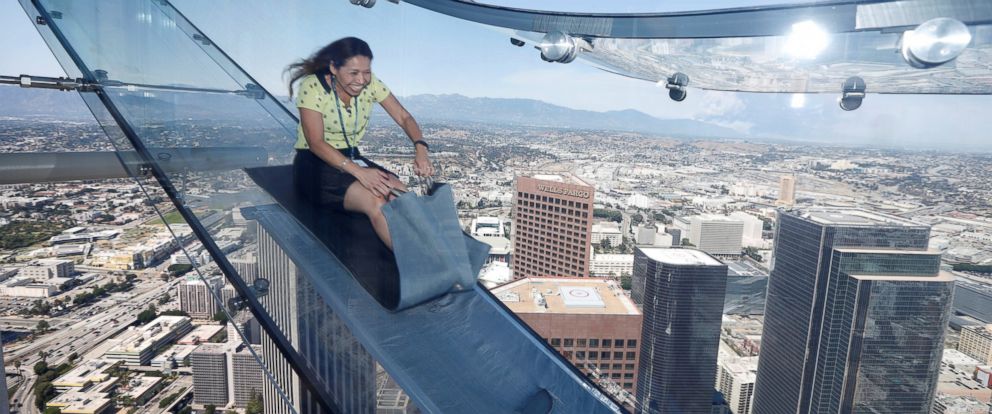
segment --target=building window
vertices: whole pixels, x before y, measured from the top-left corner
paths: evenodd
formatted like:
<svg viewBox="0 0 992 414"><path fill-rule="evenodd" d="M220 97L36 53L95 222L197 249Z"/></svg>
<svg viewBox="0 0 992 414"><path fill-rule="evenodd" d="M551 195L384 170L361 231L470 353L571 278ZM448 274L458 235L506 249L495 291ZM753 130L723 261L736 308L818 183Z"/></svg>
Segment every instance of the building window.
<svg viewBox="0 0 992 414"><path fill-rule="evenodd" d="M635 365L633 364L625 364L624 369L629 370L633 370L635 367Z"/></svg>
<svg viewBox="0 0 992 414"><path fill-rule="evenodd" d="M611 376L612 379L619 379L621 378L621 374L619 373L612 373Z"/></svg>
<svg viewBox="0 0 992 414"><path fill-rule="evenodd" d="M614 369L612 370L617 370L617 371L621 370L622 366L622 364L613 364L612 368Z"/></svg>
<svg viewBox="0 0 992 414"><path fill-rule="evenodd" d="M627 389L632 389L633 385L631 382L625 382L623 385L624 388Z"/></svg>
<svg viewBox="0 0 992 414"><path fill-rule="evenodd" d="M580 361L585 360L586 358L586 352L584 351L576 351L576 359Z"/></svg>
<svg viewBox="0 0 992 414"><path fill-rule="evenodd" d="M613 355L613 359L618 360L622 360L624 356L623 353L624 352L614 352ZM616 369L620 369L619 367Z"/></svg>
<svg viewBox="0 0 992 414"><path fill-rule="evenodd" d="M600 353L600 356L602 360L609 360L610 358L610 352L605 352L605 351Z"/></svg>
<svg viewBox="0 0 992 414"><path fill-rule="evenodd" d="M565 338L564 341L564 347L569 348L573 347L574 345L574 339L572 338Z"/></svg>
<svg viewBox="0 0 992 414"><path fill-rule="evenodd" d="M612 347L612 340L610 339L603 339L602 342L602 347L604 348L608 348Z"/></svg>
<svg viewBox="0 0 992 414"><path fill-rule="evenodd" d="M559 338L552 338L551 341L551 345L557 347L561 345L561 339Z"/></svg>
<svg viewBox="0 0 992 414"><path fill-rule="evenodd" d="M588 357L588 359L593 360L598 360L599 354L598 352L589 352Z"/></svg>
<svg viewBox="0 0 992 414"><path fill-rule="evenodd" d="M614 341L616 349L617 348L623 348L624 346L624 340L622 339L615 339Z"/></svg>
<svg viewBox="0 0 992 414"><path fill-rule="evenodd" d="M629 339L627 342L627 347L630 348L636 348L637 342L637 341L633 339Z"/></svg>
<svg viewBox="0 0 992 414"><path fill-rule="evenodd" d="M587 347L587 341L585 338L581 338L576 340L576 346L580 348L584 348Z"/></svg>
<svg viewBox="0 0 992 414"><path fill-rule="evenodd" d="M626 355L626 360L634 360L635 358L635 352L627 352Z"/></svg>
<svg viewBox="0 0 992 414"><path fill-rule="evenodd" d="M633 379L633 373L624 373L623 376L624 379Z"/></svg>

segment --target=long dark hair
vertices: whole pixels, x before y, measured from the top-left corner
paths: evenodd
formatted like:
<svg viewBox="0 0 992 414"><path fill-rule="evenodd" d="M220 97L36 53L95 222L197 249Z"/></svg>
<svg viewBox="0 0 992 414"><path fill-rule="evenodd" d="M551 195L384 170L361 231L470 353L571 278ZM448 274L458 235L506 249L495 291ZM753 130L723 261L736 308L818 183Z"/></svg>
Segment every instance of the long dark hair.
<svg viewBox="0 0 992 414"><path fill-rule="evenodd" d="M289 95L293 96L293 85L298 79L311 74L324 74L328 72L330 64L339 69L349 59L355 56L363 56L372 59L373 55L369 45L364 41L355 37L346 37L337 40L322 48L308 58L299 61L289 65L284 71L290 73L289 88Z"/></svg>

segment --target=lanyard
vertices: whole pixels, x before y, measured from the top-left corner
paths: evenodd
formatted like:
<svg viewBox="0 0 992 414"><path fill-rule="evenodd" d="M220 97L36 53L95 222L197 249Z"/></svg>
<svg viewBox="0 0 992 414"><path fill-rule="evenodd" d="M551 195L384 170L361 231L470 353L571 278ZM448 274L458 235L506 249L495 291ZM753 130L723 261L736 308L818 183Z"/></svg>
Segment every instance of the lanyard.
<svg viewBox="0 0 992 414"><path fill-rule="evenodd" d="M335 98L335 103L342 133L349 151L349 157L353 160L355 159L353 147L348 136L343 118L341 106L339 101L339 97L336 90L337 81L333 75L331 77L331 89ZM354 115L354 124L353 131L356 136L358 132L359 104L359 100L358 97L353 97Z"/></svg>

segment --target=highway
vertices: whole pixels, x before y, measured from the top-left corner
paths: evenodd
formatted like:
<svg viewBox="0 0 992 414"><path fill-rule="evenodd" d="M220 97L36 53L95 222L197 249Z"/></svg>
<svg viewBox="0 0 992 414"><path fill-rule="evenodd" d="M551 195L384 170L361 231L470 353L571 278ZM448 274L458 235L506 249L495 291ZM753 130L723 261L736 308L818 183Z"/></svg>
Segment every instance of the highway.
<svg viewBox="0 0 992 414"><path fill-rule="evenodd" d="M137 315L151 304L157 304L158 298L175 287L182 279L163 282L152 272L146 272L145 276L135 281L135 287L129 292L111 294L94 304L73 310L71 315L59 318L1 318L0 323L8 323L12 326L26 326L35 327L40 320L48 320L52 327L49 332L36 338L32 341L10 347L4 356L7 364L20 360L25 382L11 397L11 408L22 413L38 413L34 406L32 391L36 378L32 367L41 360L40 351L47 352L46 362L52 367L68 361L69 354L76 353L84 361L98 358L113 345L108 339L124 330L137 320Z"/></svg>

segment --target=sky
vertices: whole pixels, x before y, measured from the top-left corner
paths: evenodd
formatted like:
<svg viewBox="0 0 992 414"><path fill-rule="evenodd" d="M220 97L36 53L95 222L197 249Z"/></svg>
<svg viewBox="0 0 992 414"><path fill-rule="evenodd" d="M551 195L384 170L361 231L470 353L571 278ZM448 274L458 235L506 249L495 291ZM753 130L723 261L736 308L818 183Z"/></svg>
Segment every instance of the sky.
<svg viewBox="0 0 992 414"><path fill-rule="evenodd" d="M790 106L792 95L736 93L690 89L689 98L679 103L670 100L665 89L647 81L631 79L601 71L579 60L569 64L545 63L531 46L513 47L504 31L430 12L404 3L396 4L382 0L371 10L358 7L345 0L323 0L274 2L263 0L173 0L173 4L255 78L275 94L286 95L284 67L334 39L352 34L369 41L375 54L373 70L399 97L420 94L459 94L472 97L528 98L576 109L603 111L634 109L662 119L694 119L738 130L743 136L914 148L992 151L987 131L992 130L992 118L984 115L992 100L989 96L869 95L860 109L848 113L837 108L837 95L809 95L802 109ZM59 66L16 1L0 3L0 74L60 75ZM777 4L784 1L708 0L632 1L546 0L538 3L545 9L585 12L661 12ZM535 2L522 0L486 0L510 7L529 7Z"/></svg>

